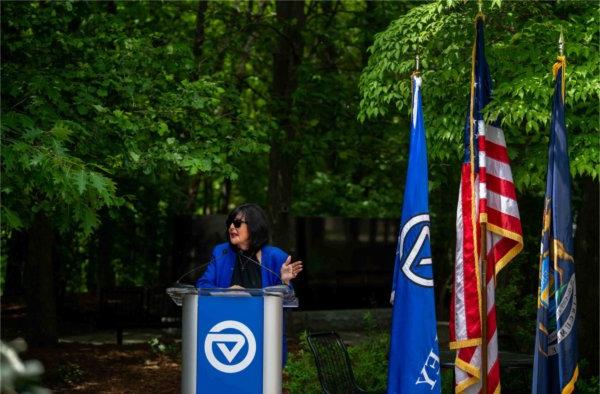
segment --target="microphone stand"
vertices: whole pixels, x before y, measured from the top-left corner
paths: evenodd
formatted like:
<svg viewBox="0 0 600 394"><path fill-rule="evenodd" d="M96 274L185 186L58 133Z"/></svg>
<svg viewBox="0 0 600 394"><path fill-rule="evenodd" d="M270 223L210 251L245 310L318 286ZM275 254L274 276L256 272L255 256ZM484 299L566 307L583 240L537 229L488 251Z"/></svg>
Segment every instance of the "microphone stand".
<svg viewBox="0 0 600 394"><path fill-rule="evenodd" d="M247 260L255 264L271 273L277 277L281 283L281 285L270 286L263 288L268 291L279 293L283 295L283 302L285 307L299 307L299 299L295 296L295 292L291 284L285 284L281 277L279 273L277 273L259 262L243 254L238 252L238 256L241 256Z"/></svg>

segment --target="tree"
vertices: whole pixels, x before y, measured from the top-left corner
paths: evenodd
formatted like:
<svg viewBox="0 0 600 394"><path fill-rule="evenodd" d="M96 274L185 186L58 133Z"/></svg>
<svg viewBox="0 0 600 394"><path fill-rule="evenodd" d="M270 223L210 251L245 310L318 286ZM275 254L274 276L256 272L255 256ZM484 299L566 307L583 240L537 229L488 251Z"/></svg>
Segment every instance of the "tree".
<svg viewBox="0 0 600 394"><path fill-rule="evenodd" d="M302 29L304 22L304 1L276 1L277 20L281 29L278 33L277 43L273 55L273 86L272 90L273 102L273 115L277 120L279 127L273 134L271 138L269 161L268 212L271 221L274 241L283 247L288 249L292 244L292 239L293 228L290 211L292 202L292 185L295 156L289 148L289 143L295 140L297 132L297 120L293 117L294 111L293 97L297 87L298 69L303 57L303 48Z"/></svg>
<svg viewBox="0 0 600 394"><path fill-rule="evenodd" d="M494 98L485 115L488 121L499 121L504 131L512 163L514 180L519 192L519 202L525 238L525 250L508 269L510 280L500 279L506 287L500 287L497 304L500 324L508 315L513 322L515 315L523 317L524 324L511 331L527 333L521 339L521 350L527 350L531 345L535 308L525 308L534 304L537 281L537 254L546 168L552 88L551 66L556 58L559 33L563 28L566 39L567 73L566 112L572 174L574 178L574 212L576 216L585 215L593 203L581 201L598 190L599 148L597 135L599 76L598 54L600 50L597 32L598 8L590 2L565 1L553 3L533 3L524 8L519 2L492 2L491 9L486 9L486 52L494 83ZM409 75L414 66L414 55L418 52L422 58L423 102L427 128L431 179L445 179L443 167L452 168L457 174L462 151L462 132L469 90L470 52L473 37L472 20L476 12L475 5L452 1L418 5L396 20L384 31L378 34L370 50L372 54L360 80L362 97L359 119L389 118L398 113L405 117L410 105ZM577 232L576 244L584 246L589 255L578 254L578 277L598 271L589 244L598 245L589 224L582 221L581 225L589 231ZM456 196L455 190L447 194L447 183L434 181L430 186L432 217L449 218L447 201L436 200L436 196ZM441 261L441 271L453 260L434 251L434 261ZM588 335L582 338L582 343L592 343L597 350L597 338ZM581 292L598 296L597 287L588 285ZM443 242L432 227L432 243ZM447 241L445 251L453 247ZM459 185L457 180L449 185ZM588 281L578 280L582 285Z"/></svg>
<svg viewBox="0 0 600 394"><path fill-rule="evenodd" d="M565 2L555 4L541 3L525 8L515 2L504 2L501 7L492 8L487 14L486 33L487 53L495 82L494 101L487 111L488 121L499 120L505 132L513 163L517 188L522 191L526 188L542 193L545 170L545 152L548 140L546 133L550 117L548 105L552 87L551 67L557 54L557 42L561 26L567 34L566 54L570 65L568 69L567 99L570 110L567 126L571 135L571 151L573 175L588 175L598 178L597 140L595 126L599 110L589 102L597 97L600 84L596 59L598 51L598 39L592 26L598 17L597 10L588 2ZM414 66L414 55L419 52L422 59L424 87L424 101L429 107L439 109L435 116L430 114L427 125L430 155L435 162L459 157L461 153L461 133L468 90L472 29L466 29L475 12L474 8L458 2L434 2L414 8L378 36L371 50L372 55L361 79L362 100L359 120L389 115L391 111L404 112L409 106L409 74ZM446 146L456 146L455 151L448 150Z"/></svg>
<svg viewBox="0 0 600 394"><path fill-rule="evenodd" d="M156 10L151 4L118 3L116 9L96 3L3 3L2 72L5 82L2 86L2 219L9 237L11 229L25 228L29 233L28 264L25 270L31 283L39 287L27 297L33 326L40 321L48 321L48 332L31 331L33 341L52 342L56 339L56 317L53 305L53 275L57 268L52 266L53 232L57 231L87 238L99 226L99 210L108 208L111 215L146 225L165 206L175 212L186 208L186 200L173 185L188 184L191 177L201 174L235 179L240 172L229 159L243 152L264 152L264 146L255 139L262 134L249 119L231 113L239 113L239 95L219 80L204 76L192 81L190 77L196 68L191 40L193 23L188 36L166 34L168 23L160 23L162 18L171 19L183 4L173 4ZM156 267L157 252L144 247L136 248L147 267ZM152 225L142 227L152 240ZM116 253L129 246L122 243L115 245ZM134 271L136 261L125 261ZM121 259L136 249L129 248ZM141 16L144 23L132 23ZM68 262L58 260L63 267Z"/></svg>

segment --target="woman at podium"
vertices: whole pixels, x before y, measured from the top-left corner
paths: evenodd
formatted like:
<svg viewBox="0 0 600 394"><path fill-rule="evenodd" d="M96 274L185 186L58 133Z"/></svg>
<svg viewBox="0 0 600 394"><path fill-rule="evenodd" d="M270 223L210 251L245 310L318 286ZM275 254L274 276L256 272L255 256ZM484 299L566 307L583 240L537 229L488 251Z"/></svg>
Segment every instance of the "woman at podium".
<svg viewBox="0 0 600 394"><path fill-rule="evenodd" d="M243 204L234 209L228 216L226 222L226 234L228 242L220 244L214 247L211 260L205 272L196 282L196 288L261 288L284 284L288 285L303 270L302 261L291 262L291 256L275 246L268 245L269 229L266 215L262 208L256 204Z"/></svg>

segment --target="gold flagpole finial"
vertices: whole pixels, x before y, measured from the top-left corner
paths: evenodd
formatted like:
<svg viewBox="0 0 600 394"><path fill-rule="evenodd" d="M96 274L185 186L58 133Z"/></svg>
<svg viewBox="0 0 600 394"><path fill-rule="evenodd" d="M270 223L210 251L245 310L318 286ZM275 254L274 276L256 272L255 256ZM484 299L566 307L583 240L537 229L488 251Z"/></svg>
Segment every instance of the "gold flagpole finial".
<svg viewBox="0 0 600 394"><path fill-rule="evenodd" d="M560 56L564 56L564 43L563 29L561 25L561 28L558 45L559 54Z"/></svg>
<svg viewBox="0 0 600 394"><path fill-rule="evenodd" d="M418 52L415 57L416 66L415 69L418 73L420 70L420 58Z"/></svg>
<svg viewBox="0 0 600 394"><path fill-rule="evenodd" d="M478 9L479 13L483 13L483 0L479 0L477 1L478 5Z"/></svg>

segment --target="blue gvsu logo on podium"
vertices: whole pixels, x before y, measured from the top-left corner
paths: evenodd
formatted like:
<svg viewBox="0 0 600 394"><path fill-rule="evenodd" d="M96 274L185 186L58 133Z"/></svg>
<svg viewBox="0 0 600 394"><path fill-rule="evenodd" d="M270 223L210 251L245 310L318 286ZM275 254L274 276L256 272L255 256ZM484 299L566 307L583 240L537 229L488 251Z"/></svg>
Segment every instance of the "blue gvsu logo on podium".
<svg viewBox="0 0 600 394"><path fill-rule="evenodd" d="M196 392L201 394L208 393L262 393L263 385L263 342L264 310L262 297L244 297L200 296L198 303L197 370Z"/></svg>
<svg viewBox="0 0 600 394"><path fill-rule="evenodd" d="M256 352L256 340L253 334L248 327L239 321L227 320L219 323L212 327L204 342L204 351L207 359L212 366L219 371L225 373L235 373L240 372L247 368L255 358ZM245 346L246 350L242 357L237 357ZM220 353L221 358L215 354L215 347ZM238 333L223 333L230 330ZM224 357L225 361L222 361Z"/></svg>

